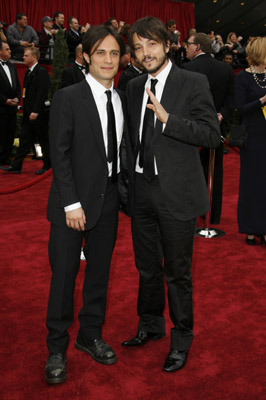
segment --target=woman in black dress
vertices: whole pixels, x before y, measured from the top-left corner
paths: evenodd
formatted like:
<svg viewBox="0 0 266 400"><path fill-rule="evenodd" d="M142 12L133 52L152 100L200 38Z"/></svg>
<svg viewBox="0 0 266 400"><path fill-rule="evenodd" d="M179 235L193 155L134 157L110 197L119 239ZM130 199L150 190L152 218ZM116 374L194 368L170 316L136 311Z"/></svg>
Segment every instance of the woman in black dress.
<svg viewBox="0 0 266 400"><path fill-rule="evenodd" d="M238 219L239 231L246 234L246 242L249 244L256 244L256 236L260 236L262 244L266 245L266 68L266 37L258 37L251 40L246 49L249 66L246 70L238 73L235 84L236 104L238 110L242 116L248 132L247 146L240 151L240 161L241 163L238 208Z"/></svg>

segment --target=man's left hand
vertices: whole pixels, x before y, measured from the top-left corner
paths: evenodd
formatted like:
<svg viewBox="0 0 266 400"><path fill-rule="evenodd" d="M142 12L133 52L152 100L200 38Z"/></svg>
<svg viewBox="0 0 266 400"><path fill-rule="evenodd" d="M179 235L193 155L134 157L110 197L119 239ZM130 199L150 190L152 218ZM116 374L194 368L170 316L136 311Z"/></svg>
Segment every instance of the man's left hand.
<svg viewBox="0 0 266 400"><path fill-rule="evenodd" d="M32 112L29 117L29 121L30 119L32 121L37 119L38 115L38 113L34 113Z"/></svg>
<svg viewBox="0 0 266 400"><path fill-rule="evenodd" d="M154 113L155 112L157 119L159 119L162 123L166 124L168 120L169 115L163 107L158 101L154 95L149 88L146 88L147 93L149 96L152 103L153 104L147 104L147 108L151 109Z"/></svg>

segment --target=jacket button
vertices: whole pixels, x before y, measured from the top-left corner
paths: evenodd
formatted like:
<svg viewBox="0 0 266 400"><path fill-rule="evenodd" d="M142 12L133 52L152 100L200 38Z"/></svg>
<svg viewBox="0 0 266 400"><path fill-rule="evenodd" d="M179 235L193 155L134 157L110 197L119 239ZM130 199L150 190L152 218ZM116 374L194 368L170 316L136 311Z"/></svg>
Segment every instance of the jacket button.
<svg viewBox="0 0 266 400"><path fill-rule="evenodd" d="M104 198L105 196L103 192L101 195L101 198Z"/></svg>

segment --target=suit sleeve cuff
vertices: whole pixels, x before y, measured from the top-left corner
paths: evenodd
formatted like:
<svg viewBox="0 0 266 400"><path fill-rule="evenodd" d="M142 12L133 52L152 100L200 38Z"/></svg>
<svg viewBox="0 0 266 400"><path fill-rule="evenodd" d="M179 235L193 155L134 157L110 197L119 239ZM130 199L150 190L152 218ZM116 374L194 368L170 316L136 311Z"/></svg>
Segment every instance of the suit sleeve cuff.
<svg viewBox="0 0 266 400"><path fill-rule="evenodd" d="M74 210L82 207L80 202L79 202L72 204L68 206L64 207L64 211L67 212L72 211Z"/></svg>

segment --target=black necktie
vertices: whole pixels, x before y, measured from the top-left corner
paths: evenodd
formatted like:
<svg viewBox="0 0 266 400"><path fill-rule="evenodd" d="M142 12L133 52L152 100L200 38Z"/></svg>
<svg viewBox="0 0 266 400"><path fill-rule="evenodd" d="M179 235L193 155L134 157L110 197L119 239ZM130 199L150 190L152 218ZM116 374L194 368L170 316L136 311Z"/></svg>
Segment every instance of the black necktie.
<svg viewBox="0 0 266 400"><path fill-rule="evenodd" d="M6 61L1 61L2 66L7 65Z"/></svg>
<svg viewBox="0 0 266 400"><path fill-rule="evenodd" d="M79 69L82 71L86 69L85 66L78 65Z"/></svg>
<svg viewBox="0 0 266 400"><path fill-rule="evenodd" d="M24 79L23 85L25 89L25 86L26 88L28 78L31 72L30 68L29 70L28 68L25 74Z"/></svg>
<svg viewBox="0 0 266 400"><path fill-rule="evenodd" d="M152 148L152 145L154 133L154 112L146 107L143 122L142 137L140 149L139 161L139 165L143 170L143 174L145 179L151 182L155 175L154 162L154 156ZM155 86L159 80L155 79L151 79L151 91L155 96ZM152 104L149 96L147 104Z"/></svg>
<svg viewBox="0 0 266 400"><path fill-rule="evenodd" d="M112 91L108 90L105 92L107 96L107 106L106 104L108 120L107 131L108 144L107 159L108 162L112 162L112 182L116 182L117 180L117 143L116 130L115 117L112 103L111 98L111 92Z"/></svg>

